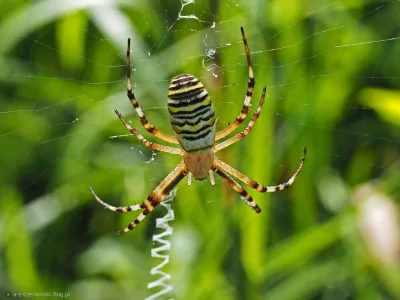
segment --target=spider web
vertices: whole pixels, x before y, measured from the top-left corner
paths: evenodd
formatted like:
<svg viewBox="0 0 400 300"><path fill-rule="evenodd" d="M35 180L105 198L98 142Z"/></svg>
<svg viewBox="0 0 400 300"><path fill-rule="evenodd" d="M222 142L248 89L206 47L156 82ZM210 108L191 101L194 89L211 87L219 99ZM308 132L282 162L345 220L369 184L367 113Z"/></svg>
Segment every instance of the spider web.
<svg viewBox="0 0 400 300"><path fill-rule="evenodd" d="M10 219L6 213L0 216L0 224L22 224L26 231L37 236L38 249L45 250L49 243L58 241L57 235L79 236L80 251L110 251L110 258L94 267L76 253L77 263L69 267L65 259L61 259L62 269L75 283L69 287L75 291L90 290L90 286L75 274L93 276L97 274L143 274L137 269L118 265L125 258L132 266L137 259L146 261L141 267L151 269L149 237L155 230L156 213L144 221L150 224L139 233L135 232L125 239L98 238L125 226L134 219L134 215L122 216L100 211L87 189L90 184L104 201L116 205L139 204L179 162L179 158L149 150L128 134L113 112L116 107L133 127L139 129L149 140L156 141L141 126L126 96L125 61L127 36L132 40L131 64L133 89L150 123L172 135L166 105L166 96L170 78L182 72L192 73L201 80L210 93L218 118L218 129L224 128L240 113L247 85L247 64L239 27L244 26L250 49L256 81L250 116L258 103L263 84L267 86L267 96L261 116L250 136L222 153L220 157L259 182L272 185L289 177L300 161L303 146L308 146L307 175L310 179L297 184L289 196L273 195L272 200L291 198L292 202L276 205L248 188L260 206L267 211L270 204L277 213L271 219L279 226L288 215L299 213L291 221L298 230L308 227L308 217L300 214L300 203L311 211L315 205L302 198L311 197L304 184L313 185L315 196L328 214L336 214L345 206L354 185L375 180L393 183L399 180L400 119L399 114L400 62L398 58L400 43L399 25L400 1L355 2L333 1L311 2L294 8L273 2L222 1L218 3L203 1L139 2L95 0L76 5L73 1L42 1L23 6L8 7L10 15L1 22L0 33L4 41L0 47L0 78L2 87L0 117L1 160L3 169L4 208L15 202L9 211L17 216ZM171 255L189 264L196 260L200 241L198 227L202 217L217 218L210 211L224 206L236 208L239 197L223 188L224 182L217 179L217 189L205 181L179 185L178 198L172 206L178 210L174 243L184 245L186 251L175 249ZM7 227L0 226L0 247L5 248ZM191 284L178 286L175 295L184 295ZM199 214L197 206L190 204L200 198L204 206ZM131 287L130 291L141 289L148 278ZM238 211L249 210L241 202ZM212 237L210 230L205 230L204 237ZM137 298L148 296L144 290ZM188 223L195 213L196 222ZM109 288L117 293L115 286Z"/></svg>

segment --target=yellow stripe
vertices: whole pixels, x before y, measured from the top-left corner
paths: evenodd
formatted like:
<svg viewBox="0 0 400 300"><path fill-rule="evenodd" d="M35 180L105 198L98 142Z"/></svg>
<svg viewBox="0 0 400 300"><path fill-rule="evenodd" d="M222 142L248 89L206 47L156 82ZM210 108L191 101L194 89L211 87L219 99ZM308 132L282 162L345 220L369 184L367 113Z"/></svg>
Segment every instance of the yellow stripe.
<svg viewBox="0 0 400 300"><path fill-rule="evenodd" d="M176 90L169 90L168 95L168 96L172 96L177 94L184 93L188 92L192 90L204 87L202 83L200 82L197 83L199 84L192 86L186 87L184 86L183 88ZM170 87L171 89L172 85L172 83Z"/></svg>

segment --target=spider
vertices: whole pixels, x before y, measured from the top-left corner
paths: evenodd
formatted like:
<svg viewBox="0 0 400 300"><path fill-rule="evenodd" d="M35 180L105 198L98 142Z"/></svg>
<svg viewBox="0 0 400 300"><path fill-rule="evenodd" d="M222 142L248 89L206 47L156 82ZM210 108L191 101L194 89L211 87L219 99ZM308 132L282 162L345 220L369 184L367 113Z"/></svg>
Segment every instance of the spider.
<svg viewBox="0 0 400 300"><path fill-rule="evenodd" d="M249 77L247 91L240 115L226 128L216 132L216 117L208 92L200 81L191 74L182 74L172 78L168 94L168 108L171 124L175 134L174 136L166 134L149 123L133 93L131 83L130 58L130 38L128 41L126 62L127 72L127 95L145 129L154 136L172 144L179 144L181 148L171 147L148 141L135 129L131 127L119 112L115 109L117 115L126 128L148 148L172 154L181 155L183 159L178 165L148 196L141 204L121 207L114 207L104 202L96 195L91 186L89 188L96 200L106 208L112 211L123 213L139 210L143 210L139 216L125 228L117 232L117 236L135 228L163 200L184 177L188 174L188 184L191 184L192 174L196 180L203 180L210 176L211 185L215 184L213 172L225 179L229 184L256 213L262 212L251 196L232 177L236 178L251 187L262 193L280 191L286 189L292 185L304 164L306 156L306 147L304 150L300 165L292 177L285 183L274 186L263 186L219 159L215 155L215 153L239 141L249 134L261 112L266 92L266 86L264 86L258 107L247 126L243 131L215 145L215 142L224 138L231 133L244 121L247 116L255 84L254 75L248 46L243 27L240 28L247 58Z"/></svg>

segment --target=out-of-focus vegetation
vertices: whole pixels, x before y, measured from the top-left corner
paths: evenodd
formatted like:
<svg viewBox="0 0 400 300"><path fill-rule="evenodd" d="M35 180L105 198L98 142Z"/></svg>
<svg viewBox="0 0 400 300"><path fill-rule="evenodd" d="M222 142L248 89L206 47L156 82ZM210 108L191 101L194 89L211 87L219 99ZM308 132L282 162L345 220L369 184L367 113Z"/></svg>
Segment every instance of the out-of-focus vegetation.
<svg viewBox="0 0 400 300"><path fill-rule="evenodd" d="M134 91L148 118L156 126L172 134L166 107L166 96L170 78L180 73L190 73L202 79L212 97L220 129L233 120L241 109L247 85L247 69L239 26L244 26L252 55L257 82L251 112L255 109L264 84L268 86L266 102L260 118L250 136L218 154L222 159L261 183L272 185L288 180L299 164L303 146L308 146L308 157L303 170L290 190L268 195L246 188L263 210L258 216L219 177L214 187L207 181L180 184L172 206L175 212L169 264L162 269L170 274L174 290L167 296L179 299L400 299L399 245L400 145L400 1L197 1L182 7L182 1L110 0L77 1L67 0L19 1L1 1L0 8L0 163L0 299L6 298L6 292L49 292L70 293L71 299L142 299L155 292L145 286L156 278L149 271L161 261L150 256L156 217L165 215L165 209L159 206L136 230L118 238L111 233L126 226L137 214L118 214L101 208L87 189L90 184L103 200L113 205L128 205L142 201L179 161L179 157L151 152L131 136L109 137L127 134L112 109L118 108L134 127L153 140L142 128L126 96L125 63L126 39L131 36Z"/></svg>

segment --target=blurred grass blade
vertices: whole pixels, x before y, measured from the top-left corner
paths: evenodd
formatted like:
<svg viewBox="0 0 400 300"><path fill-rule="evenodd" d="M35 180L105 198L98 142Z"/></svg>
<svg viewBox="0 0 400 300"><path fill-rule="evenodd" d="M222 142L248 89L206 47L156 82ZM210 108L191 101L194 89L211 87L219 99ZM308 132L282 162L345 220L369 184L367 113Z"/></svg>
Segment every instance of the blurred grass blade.
<svg viewBox="0 0 400 300"><path fill-rule="evenodd" d="M343 237L347 232L352 230L355 224L351 218L349 212L346 212L339 215L324 224L315 227L305 232L278 244L269 252L268 261L264 268L264 275L268 277L274 273L290 271L304 264L324 250L330 247ZM343 230L344 222L346 226L346 231Z"/></svg>

